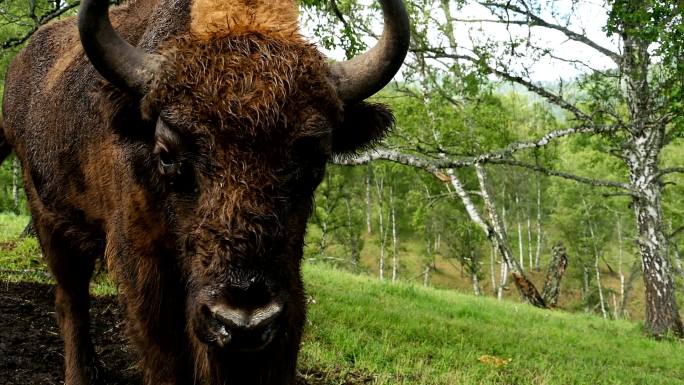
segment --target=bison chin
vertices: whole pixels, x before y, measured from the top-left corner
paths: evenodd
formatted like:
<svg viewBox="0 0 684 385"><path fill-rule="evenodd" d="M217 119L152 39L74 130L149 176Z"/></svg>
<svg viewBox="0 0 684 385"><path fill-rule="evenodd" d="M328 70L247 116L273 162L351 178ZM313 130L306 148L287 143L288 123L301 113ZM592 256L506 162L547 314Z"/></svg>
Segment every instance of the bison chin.
<svg viewBox="0 0 684 385"><path fill-rule="evenodd" d="M195 377L204 384L239 385L289 385L294 383L297 359L305 317L305 308L303 292L300 281L297 289L293 293L274 295L263 281L250 280L249 285L221 285L221 289L216 288L200 290L197 296L190 296L187 306L189 316L188 331L192 346L194 359Z"/></svg>

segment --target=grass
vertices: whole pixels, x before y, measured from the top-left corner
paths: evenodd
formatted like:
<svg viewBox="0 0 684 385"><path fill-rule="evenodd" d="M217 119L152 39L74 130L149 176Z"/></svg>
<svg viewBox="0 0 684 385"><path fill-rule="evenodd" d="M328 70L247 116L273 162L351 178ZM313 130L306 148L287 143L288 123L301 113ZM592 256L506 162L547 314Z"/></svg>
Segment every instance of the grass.
<svg viewBox="0 0 684 385"><path fill-rule="evenodd" d="M322 266L307 265L304 270L312 303L309 308L310 319L302 355L304 365L342 371L354 371L373 374L375 384L675 384L684 384L684 344L677 341L653 341L643 336L641 325L626 321L608 321L592 316L540 310L524 305L404 284L384 284L373 278L353 275Z"/></svg>
<svg viewBox="0 0 684 385"><path fill-rule="evenodd" d="M308 294L309 312L300 364L301 372L324 378L318 384L430 385L521 384L567 385L572 384L684 384L684 344L675 340L655 341L644 337L640 324L627 321L606 321L594 316L556 311L544 311L510 301L499 302L493 299L460 294L453 291L425 288L406 283L383 283L370 276L353 275L324 265L308 264L303 267ZM0 215L0 280L50 281L40 257L36 239L17 240L27 218ZM116 290L101 276L93 285L94 294L111 294Z"/></svg>

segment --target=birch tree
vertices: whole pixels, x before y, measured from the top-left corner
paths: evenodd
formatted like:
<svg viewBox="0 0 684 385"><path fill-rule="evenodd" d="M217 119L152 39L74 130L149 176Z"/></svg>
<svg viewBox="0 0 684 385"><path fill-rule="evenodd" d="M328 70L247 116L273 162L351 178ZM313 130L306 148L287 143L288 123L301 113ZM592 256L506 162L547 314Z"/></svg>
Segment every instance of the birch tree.
<svg viewBox="0 0 684 385"><path fill-rule="evenodd" d="M602 11L606 18L605 28L612 44L590 35L579 24L577 10L583 6L598 6L593 3L579 1L551 3L531 0L500 1L485 0L466 3L487 10L490 16L477 20L464 18L465 22L481 28L488 25L504 25L510 32L506 39L497 41L493 39L473 40L471 48L452 44L448 38L436 43L422 44L414 48L434 60L449 59L522 86L568 113L567 125L599 128L607 123L612 126L610 130L599 130L609 137L611 146L608 152L621 160L628 173L627 186L636 219L637 241L642 263L646 298L646 316L645 325L647 332L657 337L671 333L684 337L684 331L677 305L665 231L662 204L663 178L671 172L680 172L681 168L661 169L660 158L663 148L680 135L683 117L681 100L684 75L681 64L683 33L681 28L683 7L681 2L631 0L606 1ZM576 97L562 89L562 78L554 88L533 81L530 68L520 64L524 57L527 62L547 60L555 63L560 67L570 63L586 74ZM591 50L594 55L602 56L611 64L603 68L596 68L594 62L577 55L575 50L544 46L542 35L558 32L576 47ZM447 22L460 19L451 7L442 7Z"/></svg>
<svg viewBox="0 0 684 385"><path fill-rule="evenodd" d="M663 149L681 135L684 118L683 96L684 70L680 60L684 55L683 6L681 2L642 0L614 0L601 3L573 0L548 2L536 0L467 0L460 2L441 0L419 0L411 3L415 33L412 43L413 60L407 65L408 80L427 79L431 90L459 104L470 89L481 87L484 79L496 78L523 88L564 112L564 124L567 129L601 134L605 140L605 153L618 158L625 170L625 180L609 182L630 197L637 231L636 243L642 264L646 303L645 330L659 338L669 333L684 337L684 330L678 309L668 251L667 235L664 230L663 189L668 175L684 171L682 166L663 168L660 160ZM537 82L533 76L537 63L547 63L558 69L559 77L556 82ZM592 33L582 22L580 12L593 15L592 20L601 19L603 24ZM488 160L539 171L541 167L514 159ZM564 72L576 74L574 79L562 78ZM587 182L593 178L577 175L575 179ZM425 68L433 68L432 76L424 77ZM545 170L548 175L563 174L554 170ZM558 43L549 43L552 34ZM456 96L454 89L466 92ZM478 10L473 13L466 12L466 8Z"/></svg>

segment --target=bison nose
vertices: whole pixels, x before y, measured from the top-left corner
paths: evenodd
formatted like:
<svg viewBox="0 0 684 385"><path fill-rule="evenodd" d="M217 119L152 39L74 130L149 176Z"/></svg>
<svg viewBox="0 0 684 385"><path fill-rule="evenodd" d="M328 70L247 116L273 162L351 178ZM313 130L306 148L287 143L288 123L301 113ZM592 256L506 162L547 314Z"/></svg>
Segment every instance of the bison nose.
<svg viewBox="0 0 684 385"><path fill-rule="evenodd" d="M280 303L275 302L271 302L264 306L252 308L239 308L226 304L216 304L208 308L212 317L218 325L218 328L215 342L219 347L232 350L249 351L259 350L265 347L273 339L275 332L274 323L282 311L283 307Z"/></svg>

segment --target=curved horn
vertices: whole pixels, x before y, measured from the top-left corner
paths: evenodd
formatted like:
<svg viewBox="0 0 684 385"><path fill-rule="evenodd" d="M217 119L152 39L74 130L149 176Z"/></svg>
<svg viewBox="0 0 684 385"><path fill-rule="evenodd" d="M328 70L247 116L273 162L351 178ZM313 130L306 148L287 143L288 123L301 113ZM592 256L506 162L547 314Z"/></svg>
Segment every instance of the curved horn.
<svg viewBox="0 0 684 385"><path fill-rule="evenodd" d="M111 25L108 12L109 0L83 0L78 15L78 26L81 43L89 59L98 72L106 79L117 87L134 92L140 95L144 95L161 61L161 56L152 54L148 54L139 49L134 47L120 37Z"/></svg>
<svg viewBox="0 0 684 385"><path fill-rule="evenodd" d="M384 30L376 46L367 52L348 61L333 63L332 71L339 81L338 94L343 101L350 103L361 101L376 93L388 84L401 67L408 51L410 38L410 32L409 19L404 5L403 0L380 0L384 17Z"/></svg>

